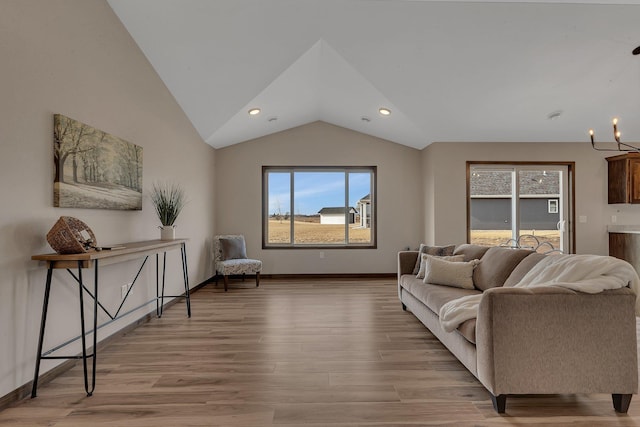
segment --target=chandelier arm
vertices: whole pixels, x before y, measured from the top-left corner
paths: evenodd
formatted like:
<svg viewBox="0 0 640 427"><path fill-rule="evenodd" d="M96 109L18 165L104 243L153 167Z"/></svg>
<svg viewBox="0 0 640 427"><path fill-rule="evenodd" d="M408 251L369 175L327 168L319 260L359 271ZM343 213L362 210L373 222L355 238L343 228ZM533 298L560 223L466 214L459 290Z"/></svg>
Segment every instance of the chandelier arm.
<svg viewBox="0 0 640 427"><path fill-rule="evenodd" d="M609 152L613 152L630 151L640 152L640 148L631 145L623 142L618 143L618 148L616 149L604 148L599 148L595 146L595 142L593 141L590 143L592 144L592 148L597 151ZM628 150L624 150L619 147L623 146L628 148Z"/></svg>
<svg viewBox="0 0 640 427"><path fill-rule="evenodd" d="M640 148L636 147L626 143L622 142L618 142L619 147L621 145L630 149L633 151L640 151Z"/></svg>

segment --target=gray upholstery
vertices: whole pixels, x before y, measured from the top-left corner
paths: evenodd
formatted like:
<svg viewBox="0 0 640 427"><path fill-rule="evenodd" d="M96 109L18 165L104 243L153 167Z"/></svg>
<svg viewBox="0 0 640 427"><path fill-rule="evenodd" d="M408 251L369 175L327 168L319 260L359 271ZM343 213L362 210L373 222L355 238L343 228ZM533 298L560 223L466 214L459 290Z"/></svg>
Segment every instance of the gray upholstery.
<svg viewBox="0 0 640 427"><path fill-rule="evenodd" d="M454 251L454 255L465 255L465 261L470 261L474 259L481 259L486 252L491 247L472 244L462 244L457 246Z"/></svg>
<svg viewBox="0 0 640 427"><path fill-rule="evenodd" d="M487 248L474 245L461 245L453 252L472 259L479 255L483 269L478 276L488 290L469 290L423 283L412 274L418 253L412 250L398 253L398 293L403 306L410 310L478 379L492 393L495 409L499 411L507 394L611 393L616 411L626 412L627 408L615 402L627 399L638 391L638 369L636 339L635 294L628 288L607 291L597 294L588 294L557 287L517 288L503 286L513 286L546 255L505 248ZM477 319L466 320L455 332L447 333L439 324L438 313L443 304L464 294L482 293Z"/></svg>
<svg viewBox="0 0 640 427"><path fill-rule="evenodd" d="M495 287L502 286L508 277L515 268L524 258L533 253L533 251L522 249L514 249L503 247L490 247L482 257L480 263L475 269L473 275L473 281L476 288L482 290L486 290Z"/></svg>

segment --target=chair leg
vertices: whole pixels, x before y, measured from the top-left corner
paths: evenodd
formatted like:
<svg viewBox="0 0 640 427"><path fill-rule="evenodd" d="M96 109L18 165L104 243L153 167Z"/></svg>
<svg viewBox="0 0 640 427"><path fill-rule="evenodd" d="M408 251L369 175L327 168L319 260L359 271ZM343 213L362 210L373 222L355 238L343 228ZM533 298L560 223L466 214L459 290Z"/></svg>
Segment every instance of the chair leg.
<svg viewBox="0 0 640 427"><path fill-rule="evenodd" d="M218 282L218 278L219 274L216 270L214 278L215 280L215 285L217 288Z"/></svg>
<svg viewBox="0 0 640 427"><path fill-rule="evenodd" d="M260 272L257 272L256 275L256 287L259 287L260 281Z"/></svg>
<svg viewBox="0 0 640 427"><path fill-rule="evenodd" d="M223 277L224 285L224 291L227 292L228 286L228 275L224 275Z"/></svg>
<svg viewBox="0 0 640 427"><path fill-rule="evenodd" d="M246 274L244 272L242 275L242 280L244 283L245 279Z"/></svg>

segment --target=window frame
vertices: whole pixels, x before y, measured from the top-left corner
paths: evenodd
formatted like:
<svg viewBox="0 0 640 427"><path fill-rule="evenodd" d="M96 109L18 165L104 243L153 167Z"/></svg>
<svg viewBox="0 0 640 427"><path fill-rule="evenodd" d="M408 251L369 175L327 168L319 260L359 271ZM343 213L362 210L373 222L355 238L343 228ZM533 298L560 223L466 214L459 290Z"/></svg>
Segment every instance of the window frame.
<svg viewBox="0 0 640 427"><path fill-rule="evenodd" d="M377 249L377 166L262 166L262 249ZM295 215L294 196L295 191L294 176L296 172L345 172L345 220L349 216L348 189L349 173L355 173L360 172L371 173L371 189L370 193L371 203L371 240L367 243L349 243L349 222L345 222L345 243L295 243L294 224ZM291 184L290 189L290 208L292 212L289 218L291 230L289 243L268 243L269 199L269 192L267 175L272 172L281 173L290 173Z"/></svg>

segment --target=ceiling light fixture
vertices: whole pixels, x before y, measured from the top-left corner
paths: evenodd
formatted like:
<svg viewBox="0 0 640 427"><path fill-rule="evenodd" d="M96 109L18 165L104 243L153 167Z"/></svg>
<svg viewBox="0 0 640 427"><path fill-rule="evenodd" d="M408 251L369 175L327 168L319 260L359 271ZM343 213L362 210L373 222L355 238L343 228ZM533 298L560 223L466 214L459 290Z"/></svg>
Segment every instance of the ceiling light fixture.
<svg viewBox="0 0 640 427"><path fill-rule="evenodd" d="M615 142L617 143L617 149L597 148L595 145L594 130L590 128L589 132L591 143L594 150L601 151L631 151L640 152L640 148L626 143L621 142L620 135L621 137L621 133L618 129L618 119L614 118L612 122Z"/></svg>
<svg viewBox="0 0 640 427"><path fill-rule="evenodd" d="M252 108L248 110L248 114L252 116L258 115L261 111L261 109L259 108Z"/></svg>
<svg viewBox="0 0 640 427"><path fill-rule="evenodd" d="M637 152L640 152L640 148L637 147L640 143L633 143L637 145L636 146L621 142L621 133L618 129L618 118L614 118L612 121L614 138L618 148L597 148L595 145L594 130L590 128L589 132L591 144L593 149L599 151ZM640 46L637 46L632 52L633 55L640 55Z"/></svg>
<svg viewBox="0 0 640 427"><path fill-rule="evenodd" d="M380 107L379 110L378 110L381 115L385 116L389 116L391 114L391 110L387 108L383 107Z"/></svg>

